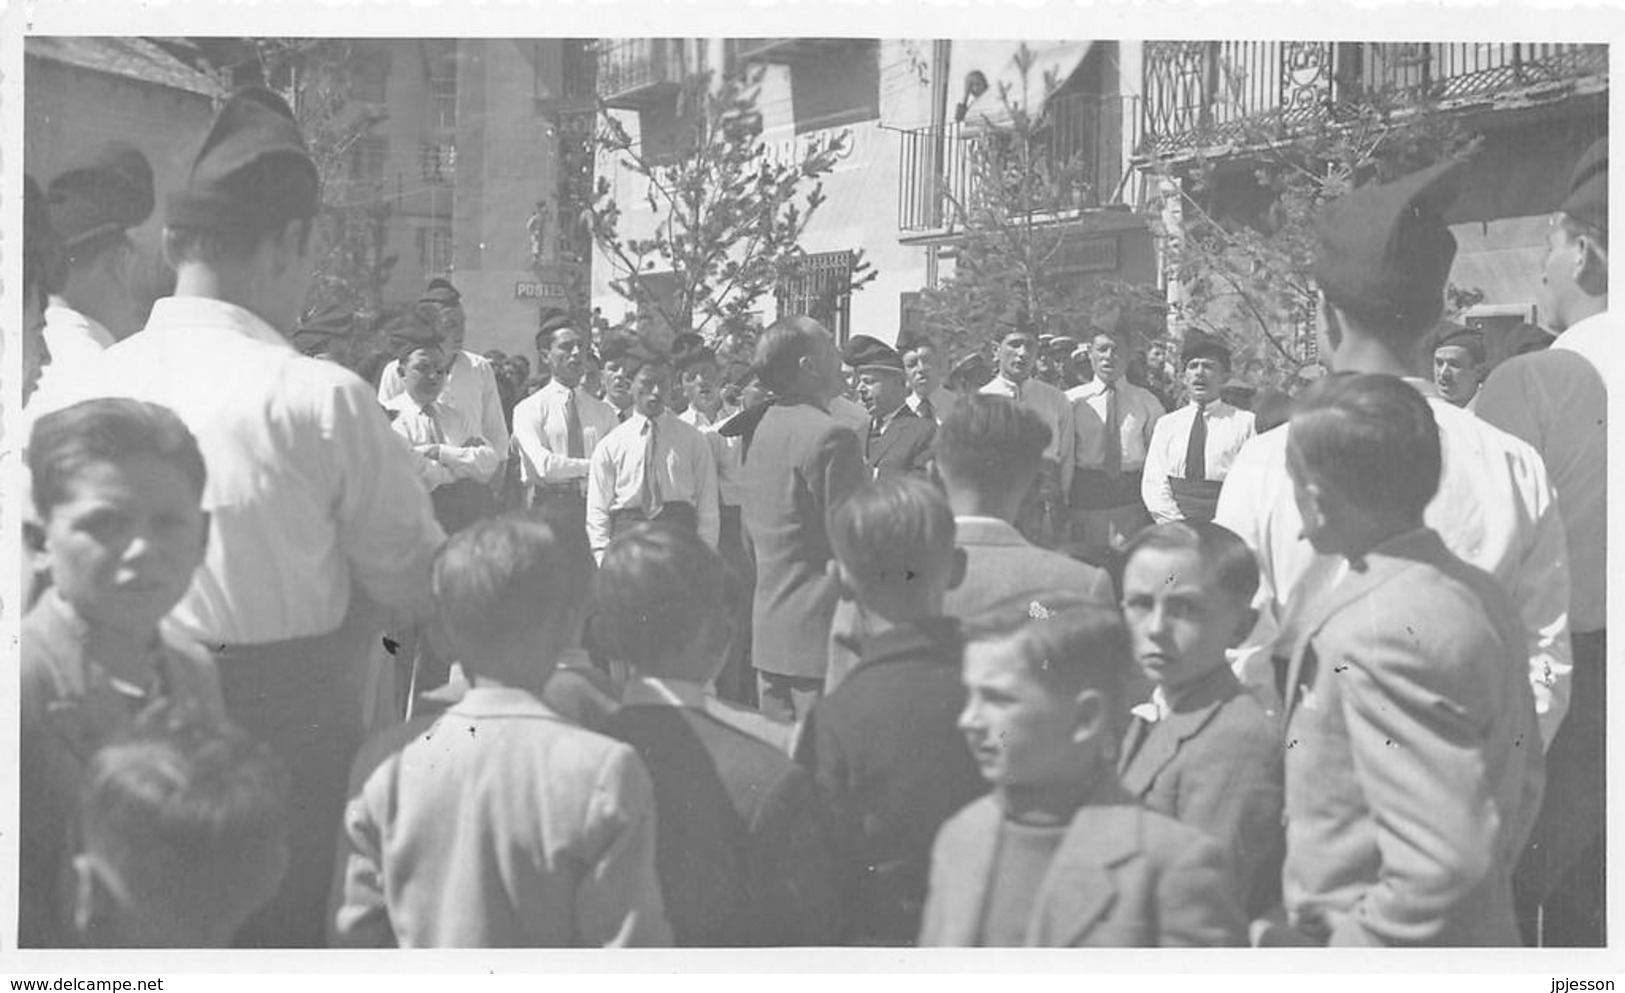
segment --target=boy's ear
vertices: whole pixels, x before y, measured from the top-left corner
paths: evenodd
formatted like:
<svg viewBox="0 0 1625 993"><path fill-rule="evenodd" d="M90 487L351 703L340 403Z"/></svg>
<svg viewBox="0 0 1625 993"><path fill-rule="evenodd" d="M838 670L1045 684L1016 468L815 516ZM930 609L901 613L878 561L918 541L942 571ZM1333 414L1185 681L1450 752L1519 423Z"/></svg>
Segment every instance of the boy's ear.
<svg viewBox="0 0 1625 993"><path fill-rule="evenodd" d="M1078 693L1074 700L1075 707L1072 740L1076 743L1081 744L1101 738L1110 739L1111 716L1105 695L1096 689L1086 687Z"/></svg>
<svg viewBox="0 0 1625 993"><path fill-rule="evenodd" d="M968 569L968 556L966 550L961 547L954 547L952 555L947 589L952 590L957 589L963 582L967 575Z"/></svg>

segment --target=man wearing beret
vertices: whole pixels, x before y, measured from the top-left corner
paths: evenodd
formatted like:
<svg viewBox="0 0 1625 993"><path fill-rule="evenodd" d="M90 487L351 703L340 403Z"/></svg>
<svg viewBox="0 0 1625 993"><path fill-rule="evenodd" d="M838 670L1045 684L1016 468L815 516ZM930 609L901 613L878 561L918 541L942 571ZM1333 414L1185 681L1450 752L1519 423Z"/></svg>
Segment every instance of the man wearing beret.
<svg viewBox="0 0 1625 993"><path fill-rule="evenodd" d="M1398 375L1429 398L1441 435L1445 465L1438 492L1428 506L1426 520L1454 554L1494 575L1520 610L1543 741L1549 745L1568 706L1571 657L1568 634L1569 567L1562 520L1543 460L1531 446L1441 398L1430 380L1424 346L1443 309L1443 292L1455 254L1455 242L1442 213L1458 189L1463 163L1449 161L1389 183L1365 186L1327 207L1318 221L1318 243L1312 271L1322 293L1320 355L1332 370ZM1236 659L1242 680L1269 698L1275 691L1268 647L1275 644L1291 597L1308 602L1315 591L1336 582L1345 569L1316 554L1305 539L1285 463L1287 427L1255 436L1239 453L1221 490L1215 521L1242 536L1261 558L1260 621Z"/></svg>
<svg viewBox="0 0 1625 993"><path fill-rule="evenodd" d="M288 873L275 899L237 934L245 946L297 947L319 945L348 770L362 738L359 670L382 623L371 603L411 613L426 613L432 555L443 537L405 445L393 434L369 386L346 368L300 355L289 342L310 283L320 196L317 170L287 103L266 89L250 88L233 93L216 115L181 189L166 202L165 252L177 270L176 295L158 300L143 331L113 346L91 363L61 404L98 396L130 397L170 406L197 437L209 470L203 501L212 521L207 554L187 594L169 618L176 630L208 647L215 654L229 716L278 752L294 775Z"/></svg>
<svg viewBox="0 0 1625 993"><path fill-rule="evenodd" d="M853 369L858 397L869 415L864 448L865 460L873 476L897 474L925 475L929 466L936 422L916 415L906 403L907 390L903 362L896 350L871 336L858 335L851 338L843 349L843 362Z"/></svg>
<svg viewBox="0 0 1625 993"><path fill-rule="evenodd" d="M444 342L451 360L444 391L446 401L476 418L481 428L481 434L500 452L508 452L510 433L503 412L500 392L490 360L463 347L466 330L466 320L460 301L460 293L448 279L438 277L431 280L417 302L425 316L431 319ZM399 362L386 366L379 382L378 401L386 403L406 390Z"/></svg>
<svg viewBox="0 0 1625 993"><path fill-rule="evenodd" d="M63 242L65 262L63 285L46 306L44 335L52 357L41 382L72 377L79 366L140 327L153 299L142 251L131 239L128 231L144 223L154 208L153 174L148 160L137 148L121 142L111 142L54 178L46 190L52 226Z"/></svg>
<svg viewBox="0 0 1625 993"><path fill-rule="evenodd" d="M1487 356L1483 335L1468 329L1446 324L1442 326L1432 353L1434 384L1443 398L1459 407L1472 410L1484 375Z"/></svg>
<svg viewBox="0 0 1625 993"><path fill-rule="evenodd" d="M305 315L299 322L291 339L293 346L306 356L327 360L352 369L355 315L349 307L336 303L329 303Z"/></svg>
<svg viewBox="0 0 1625 993"><path fill-rule="evenodd" d="M1221 387L1231 372L1231 353L1223 340L1193 331L1187 336L1181 355L1190 403L1156 421L1147 450L1141 490L1144 503L1154 522L1212 521L1221 487L1238 452L1255 432L1252 412L1238 409L1220 398Z"/></svg>
<svg viewBox="0 0 1625 993"><path fill-rule="evenodd" d="M1559 334L1548 349L1510 359L1497 368L1482 388L1477 405L1479 417L1529 442L1540 451L1562 500L1571 575L1569 613L1573 644L1574 680L1570 711L1548 752L1547 799L1530 846L1514 881L1525 938L1533 940L1538 907L1542 923L1540 944L1601 946L1604 942L1605 743L1606 497L1609 381L1620 360L1622 321L1609 315L1607 301L1607 140L1604 136L1582 154L1558 213L1551 218L1541 279L1540 318Z"/></svg>

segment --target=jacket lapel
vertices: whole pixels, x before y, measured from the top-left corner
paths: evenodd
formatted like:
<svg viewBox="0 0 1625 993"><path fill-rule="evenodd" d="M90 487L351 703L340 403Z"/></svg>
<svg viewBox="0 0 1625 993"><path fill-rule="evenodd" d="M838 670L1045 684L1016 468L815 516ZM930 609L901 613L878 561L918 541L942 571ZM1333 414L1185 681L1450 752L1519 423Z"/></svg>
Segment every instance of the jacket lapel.
<svg viewBox="0 0 1625 993"><path fill-rule="evenodd" d="M1115 902L1117 894L1112 868L1135 856L1140 849L1140 807L1130 798L1114 787L1114 796L1102 804L1085 806L1078 811L1037 896L1027 932L1029 946L1070 947L1078 945Z"/></svg>
<svg viewBox="0 0 1625 993"><path fill-rule="evenodd" d="M913 426L912 421L917 420L917 415L905 404L891 419L869 452L869 462L873 465L878 465L884 456L908 434Z"/></svg>
<svg viewBox="0 0 1625 993"><path fill-rule="evenodd" d="M943 894L942 920L944 925L943 944L954 947L972 947L977 941L999 836L999 823L1002 813L999 804L989 797L974 803L966 812L967 822L963 835L964 845L952 853L955 862L954 871L966 885L948 887Z"/></svg>
<svg viewBox="0 0 1625 993"><path fill-rule="evenodd" d="M1134 753L1126 750L1121 776L1124 788L1135 797L1141 796L1175 757L1186 741L1198 734L1214 717L1239 686L1228 666L1224 666L1194 690L1201 695L1154 723L1140 721L1146 727ZM1219 676L1228 676L1228 682L1222 681Z"/></svg>

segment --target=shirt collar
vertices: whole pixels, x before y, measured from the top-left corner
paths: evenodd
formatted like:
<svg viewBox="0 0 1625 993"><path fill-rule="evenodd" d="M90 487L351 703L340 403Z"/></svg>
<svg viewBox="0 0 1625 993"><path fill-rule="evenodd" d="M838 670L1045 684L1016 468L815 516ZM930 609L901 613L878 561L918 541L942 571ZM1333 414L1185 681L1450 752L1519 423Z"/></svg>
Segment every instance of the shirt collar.
<svg viewBox="0 0 1625 993"><path fill-rule="evenodd" d="M528 715L545 717L563 721L563 719L536 695L524 689L499 685L486 684L470 686L460 699L448 709L447 713L476 716Z"/></svg>
<svg viewBox="0 0 1625 993"><path fill-rule="evenodd" d="M149 327L174 328L199 327L222 328L262 343L280 346L292 351L294 347L285 337L251 311L226 301L201 296L173 296L159 299L154 303L148 323Z"/></svg>
<svg viewBox="0 0 1625 993"><path fill-rule="evenodd" d="M1148 723L1155 723L1166 718L1170 712L1166 695L1161 685L1153 687L1149 701L1131 707L1131 714Z"/></svg>
<svg viewBox="0 0 1625 993"><path fill-rule="evenodd" d="M60 297L52 296L50 304L44 309L44 315L48 328L60 328L81 331L104 349L115 343L115 339L109 330L94 319L70 307Z"/></svg>
<svg viewBox="0 0 1625 993"><path fill-rule="evenodd" d="M624 688L621 700L622 705L646 705L705 709L705 695L703 687L699 684L685 680L664 679L650 676L639 676L630 681Z"/></svg>

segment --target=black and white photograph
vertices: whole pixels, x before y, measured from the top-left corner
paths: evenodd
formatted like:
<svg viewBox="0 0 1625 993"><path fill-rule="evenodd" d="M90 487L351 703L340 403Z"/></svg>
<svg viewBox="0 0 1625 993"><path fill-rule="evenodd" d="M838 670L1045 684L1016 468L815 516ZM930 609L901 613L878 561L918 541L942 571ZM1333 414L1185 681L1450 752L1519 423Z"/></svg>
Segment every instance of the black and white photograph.
<svg viewBox="0 0 1625 993"><path fill-rule="evenodd" d="M1610 28L1556 40L1533 19L1454 11L1459 30L1400 40L1374 16L1283 36L1256 13L1204 38L1170 15L1127 31L1071 12L1044 32L981 11L976 33L874 15L860 4L822 32L738 38L772 13L697 19L700 37L565 37L530 10L509 37L494 6L460 34L388 28L233 34L229 17L196 18L199 34L92 33L22 24L5 169L9 298L4 521L18 559L3 607L16 648L15 826L14 871L16 974L70 970L83 953L168 948L173 956L276 951L316 972L341 949L699 949L717 966L750 949L751 971L930 967L941 949L1073 949L1044 967L1091 972L1111 949L1215 949L1216 970L1380 969L1389 948L1456 950L1447 972L1519 967L1539 991L1605 966L1607 945L1607 399L1625 332L1607 313ZM1113 968L1179 970L1149 951Z"/></svg>

